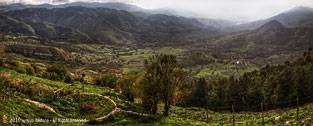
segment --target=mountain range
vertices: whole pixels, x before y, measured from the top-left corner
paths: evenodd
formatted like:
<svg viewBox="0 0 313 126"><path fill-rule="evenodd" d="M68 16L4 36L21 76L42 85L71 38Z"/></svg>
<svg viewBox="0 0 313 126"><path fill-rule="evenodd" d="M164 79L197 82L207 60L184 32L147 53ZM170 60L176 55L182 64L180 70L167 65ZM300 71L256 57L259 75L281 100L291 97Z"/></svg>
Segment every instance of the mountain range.
<svg viewBox="0 0 313 126"><path fill-rule="evenodd" d="M180 35L188 33L192 34L194 32L205 31L204 25L198 21L194 19L190 19L182 17L172 16L161 14L151 15L145 18L139 17L127 11L122 10L118 10L106 8L89 8L77 6L72 6L74 7L58 8L49 9L45 8L28 8L21 10L15 10L2 13L10 18L14 18L23 22L32 22L33 26L45 26L43 25L35 25L38 23L52 24L56 26L74 29L78 32L88 35L91 39L87 39L90 40L95 40L95 42L115 44L113 43L135 43L139 41L145 42L145 38L147 38L151 35L151 37L155 37L164 38L165 41L169 36L169 34L173 34ZM88 40L84 43L89 43Z"/></svg>
<svg viewBox="0 0 313 126"><path fill-rule="evenodd" d="M2 13L14 10L20 10L28 8L45 8L49 9L58 8L64 8L68 7L79 6L89 8L100 8L98 7L120 10L124 10L142 18L145 18L152 15L157 14L162 14L172 16L178 16L178 17L182 16L182 14L174 10L168 9L156 9L152 10L144 9L140 7L134 5L122 3L112 2L105 3L93 2L72 2L74 3L59 4L61 5L44 4L34 5L17 3L15 4L4 5L0 6L0 13ZM204 24L208 26L212 26L218 29L222 27L222 28L235 25L230 21L221 20L209 19L201 18L197 18L197 20Z"/></svg>
<svg viewBox="0 0 313 126"><path fill-rule="evenodd" d="M220 39L215 42L217 46L224 50L234 50L242 52L246 52L260 54L265 55L263 54L276 53L288 53L298 51L305 50L313 46L313 28L289 28L285 27L282 23L276 20L273 20L269 22L254 30L247 32L240 33L227 36Z"/></svg>
<svg viewBox="0 0 313 126"><path fill-rule="evenodd" d="M100 7L113 9L131 11L129 12L140 11L146 11L146 10L137 6L129 4L112 2L105 3L93 2L72 2L74 3L69 3L57 5L47 4L41 4L37 5L25 4L18 3L14 4L6 5L1 6L0 9L2 12L7 11L16 10L20 10L28 8L45 8L49 9L58 8L63 8L75 6L79 6L89 8L98 8Z"/></svg>
<svg viewBox="0 0 313 126"><path fill-rule="evenodd" d="M188 18L173 14L165 14L161 12L143 9L134 5L118 3L89 3L77 2L68 4L56 5L45 4L37 5L30 5L16 4L0 6L0 12L2 12L0 26L2 34L16 33L28 36L34 36L43 41L78 43L94 43L117 44L137 44L137 46L158 45L186 45L196 43L206 43L212 46L212 48L218 48L224 50L238 50L243 52L262 53L270 53L302 50L312 46L312 40L313 9L306 7L297 7L269 18L244 24L238 25L230 21L201 18Z"/></svg>
<svg viewBox="0 0 313 126"><path fill-rule="evenodd" d="M276 20L282 23L284 26L288 27L292 27L307 26L304 24L306 24L313 21L313 9L311 8L300 6L298 6L288 11L284 12L281 13L272 17L266 19L254 21L249 23L243 24L236 26L232 27L232 31L252 30L257 28L271 21Z"/></svg>

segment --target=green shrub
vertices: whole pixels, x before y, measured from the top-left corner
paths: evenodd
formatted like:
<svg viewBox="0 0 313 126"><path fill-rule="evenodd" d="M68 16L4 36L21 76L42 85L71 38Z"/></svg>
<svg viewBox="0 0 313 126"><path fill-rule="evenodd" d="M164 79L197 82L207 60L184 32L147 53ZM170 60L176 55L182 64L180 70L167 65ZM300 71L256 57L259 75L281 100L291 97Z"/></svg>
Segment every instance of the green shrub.
<svg viewBox="0 0 313 126"><path fill-rule="evenodd" d="M43 72L41 75L42 78L49 78L49 76L50 76L48 72Z"/></svg>
<svg viewBox="0 0 313 126"><path fill-rule="evenodd" d="M56 81L61 81L65 79L65 77L69 72L69 71L65 66L57 64L54 64L50 66L46 69L47 74L48 72L49 74L48 80L49 79Z"/></svg>
<svg viewBox="0 0 313 126"><path fill-rule="evenodd" d="M0 67L3 67L5 64L5 60L2 58L0 58Z"/></svg>
<svg viewBox="0 0 313 126"><path fill-rule="evenodd" d="M18 65L20 66L16 68L16 70L17 72L25 74L26 72L26 71L25 67Z"/></svg>
<svg viewBox="0 0 313 126"><path fill-rule="evenodd" d="M79 81L83 83L85 83L85 79L84 79L86 75L85 74L83 71L82 76Z"/></svg>
<svg viewBox="0 0 313 126"><path fill-rule="evenodd" d="M16 61L10 60L9 61L8 59L7 64L13 67L19 67L20 65L20 63Z"/></svg>
<svg viewBox="0 0 313 126"><path fill-rule="evenodd" d="M36 72L34 73L39 73L40 71L40 67L39 69L38 65L33 63L32 65L31 63L31 68L32 66L34 70Z"/></svg>
<svg viewBox="0 0 313 126"><path fill-rule="evenodd" d="M105 75L101 75L101 76L96 78L95 82L96 82L95 84L103 86L112 88L116 88L116 85L117 77L111 74L103 74Z"/></svg>
<svg viewBox="0 0 313 126"><path fill-rule="evenodd" d="M34 76L32 75L35 75L35 71L33 67L29 65L27 65L26 68L26 74Z"/></svg>
<svg viewBox="0 0 313 126"><path fill-rule="evenodd" d="M131 101L134 101L135 92L136 90L135 88L135 84L137 77L136 75L126 75L124 76L117 81L118 86L121 91L122 89L123 94Z"/></svg>
<svg viewBox="0 0 313 126"><path fill-rule="evenodd" d="M58 76L55 72L51 72L53 73L50 73L48 79L56 81L61 79L59 79L59 74Z"/></svg>
<svg viewBox="0 0 313 126"><path fill-rule="evenodd" d="M10 90L9 90L11 83L11 78L9 74L1 73L0 71L0 100L1 102L3 98L4 99L10 96L9 91L12 91Z"/></svg>
<svg viewBox="0 0 313 126"><path fill-rule="evenodd" d="M74 81L74 80L71 74L69 73L67 74L66 75L64 81L66 83L73 83Z"/></svg>

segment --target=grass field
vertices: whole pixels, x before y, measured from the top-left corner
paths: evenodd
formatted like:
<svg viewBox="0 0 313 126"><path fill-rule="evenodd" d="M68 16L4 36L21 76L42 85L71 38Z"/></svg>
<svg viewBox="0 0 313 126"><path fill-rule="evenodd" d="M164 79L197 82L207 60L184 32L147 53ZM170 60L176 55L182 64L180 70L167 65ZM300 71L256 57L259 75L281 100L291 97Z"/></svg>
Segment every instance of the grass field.
<svg viewBox="0 0 313 126"><path fill-rule="evenodd" d="M57 97L59 98L54 99L48 96L44 93L37 95L29 95L18 92L12 91L10 96L6 101L0 103L1 111L0 115L5 115L9 117L18 117L23 119L46 118L44 119L64 118L87 119L93 119L104 115L108 113L112 110L112 105L107 100L97 97L82 95L79 100L73 97L67 95ZM108 118L101 121L92 121L87 124L116 125L232 125L232 114L219 113L201 108L191 107L183 108L185 107L173 106L170 110L170 117L165 117L161 116L163 109L163 105L160 103L159 108L158 115L154 115L146 117L138 115L134 115L129 113L120 112ZM12 79L17 80L31 80L31 83L37 83L47 88L52 91L56 91L59 89L63 89L69 92L75 93L80 92L87 92L101 94L110 98L116 102L119 108L126 110L131 110L139 113L143 111L139 104L131 103L120 93L107 88L100 88L90 85L84 87L78 86L71 86L68 84L27 75L18 73L12 70L1 68L1 72L3 72L11 75ZM291 124L296 123L298 124L303 123L311 124L312 122L307 118L313 118L313 105L307 105L300 108L299 115L299 121L297 121L296 116L297 111L294 109L283 111L275 111L271 113L265 113L264 117L266 125L283 125L289 120ZM235 113L236 125L261 125L262 123L261 113ZM52 107L58 114L53 113L44 108L40 108L31 103L21 100L21 97L44 103ZM91 103L96 105L95 111L82 112L81 105L85 103ZM274 121L274 118L279 116L282 118L278 121ZM42 123L48 125L56 125L59 123ZM75 123L75 125L86 125L83 123ZM206 113L208 112L208 123L206 123L207 119ZM27 123L24 125L32 125L31 123Z"/></svg>

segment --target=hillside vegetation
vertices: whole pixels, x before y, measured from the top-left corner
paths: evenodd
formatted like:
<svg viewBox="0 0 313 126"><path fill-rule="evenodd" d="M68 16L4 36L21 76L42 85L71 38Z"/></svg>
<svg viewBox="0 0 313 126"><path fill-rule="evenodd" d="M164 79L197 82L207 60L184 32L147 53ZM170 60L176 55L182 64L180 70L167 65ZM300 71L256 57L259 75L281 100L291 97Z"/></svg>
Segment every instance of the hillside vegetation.
<svg viewBox="0 0 313 126"><path fill-rule="evenodd" d="M135 76L125 76L121 78L115 78L115 76L104 76L95 80L96 85L84 84L71 84L60 82L61 81L67 82L66 71L68 71L60 66L53 65L46 70L29 73L29 69L27 64L20 64L4 59L1 60L1 96L1 100L7 102L1 102L1 106L8 109L2 109L1 114L11 117L18 117L22 119L42 118L47 119L65 118L84 119L90 124L123 125L127 124L138 125L211 125L232 124L232 114L225 112L225 110L230 110L229 105L235 105L235 123L242 125L257 125L262 123L261 113L252 112L248 113L236 113L247 110L252 111L260 111L260 102L264 102L265 118L265 124L269 125L284 124L288 121L303 125L311 123L312 113L312 106L303 104L310 103L312 98L311 93L305 91L311 89L310 83L299 83L293 87L289 88L282 85L273 86L273 84L285 84L283 83L276 83L275 76L280 76L280 81L291 82L288 79L296 80L293 82L299 82L307 76L296 76L310 69L312 56L310 52L306 52L304 57L292 62L288 62L284 65L264 67L259 71L247 73L237 79L233 77L222 79L208 83L203 79L198 80L191 84L189 89L182 88L190 82L178 82L184 85L174 85L167 87L178 92L173 95L169 95L168 100L168 107L164 106L164 102L160 96L166 94L165 90L160 90L152 94L148 92L141 92L151 90L150 86L162 86L157 83L143 86L142 84L153 81L151 74L158 76L158 72L165 71L170 70L173 62L169 56L167 64L164 60L158 60L162 55L154 59L151 57L147 67L147 73L141 77ZM268 96L272 98L277 97L276 101L272 102L262 98L267 98L262 93L268 94L264 91L259 91L263 87L256 88L254 84L263 82L267 82L267 90L274 90L274 96ZM299 111L300 112L299 121L297 121L296 110L292 109L270 111L269 110L280 108L295 107L295 102L291 102L295 97L300 97L300 105L304 105ZM115 109L113 104L107 99L94 95L89 95L85 93L93 93L108 97L116 103L120 111L103 119L96 121L96 118L103 117ZM174 67L174 73L166 76L159 76L162 81L169 81L167 79L179 77L183 72ZM237 90L244 90L254 93L261 93L257 95L253 94L242 94L232 93L232 89ZM284 71L289 69L293 70L292 76L285 78ZM156 72L159 68L155 66L158 62L170 68L163 68ZM66 72L63 74L56 74L65 77L60 78L52 73L61 70ZM188 106L208 107L210 110L194 107L182 107L184 102ZM255 73L264 73L264 71L272 71L262 77ZM254 75L258 75L259 80L265 79L259 82L255 82ZM40 107L36 105L32 101L38 102L46 107ZM254 99L254 103L248 101L243 97L249 97L250 99ZM256 96L261 97L258 102L256 98L250 98L251 96ZM48 125L57 125L58 123L41 123ZM142 101L148 96L150 97L148 101ZM247 102L251 109L245 108ZM115 88L115 90L105 87L101 86L106 86ZM188 101L191 95L194 101ZM151 102L151 98L160 102ZM28 70L23 74L23 67ZM218 87L220 84L226 86L223 88ZM150 109L156 104L157 109ZM232 81L237 85L229 85ZM224 93L226 97L218 97ZM206 101L208 106L202 106ZM84 122L74 124L84 125ZM52 80L43 79L44 76ZM279 97L284 94L288 97ZM158 114L169 115L164 117ZM144 93L143 96L136 93ZM24 123L28 126L32 123ZM210 103L220 103L215 105ZM10 69L16 69L18 72ZM257 91L251 91L253 88ZM275 120L278 117L282 119ZM220 101L228 101L223 103ZM219 108L218 112L215 108ZM33 69L37 67L32 66ZM244 87L248 89L241 89Z"/></svg>
<svg viewBox="0 0 313 126"><path fill-rule="evenodd" d="M0 6L0 125L137 125L252 125L299 125L304 126L313 125L313 52L312 48L307 48L313 46L313 29L310 25L313 19L313 8L298 7L266 19L239 25L231 21L212 19L185 17L171 10L147 10L130 4L114 3L93 3L75 2L66 4L54 5L46 4L34 5L14 4Z"/></svg>

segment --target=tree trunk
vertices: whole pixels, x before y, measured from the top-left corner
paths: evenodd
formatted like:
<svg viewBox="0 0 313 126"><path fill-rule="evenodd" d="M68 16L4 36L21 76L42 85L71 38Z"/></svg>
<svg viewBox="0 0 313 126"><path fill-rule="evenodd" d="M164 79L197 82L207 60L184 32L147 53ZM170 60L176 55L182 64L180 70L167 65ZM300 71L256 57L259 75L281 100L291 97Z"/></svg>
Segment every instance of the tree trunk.
<svg viewBox="0 0 313 126"><path fill-rule="evenodd" d="M135 100L133 96L130 96L130 101L132 102L136 101Z"/></svg>
<svg viewBox="0 0 313 126"><path fill-rule="evenodd" d="M155 114L157 113L158 108L157 104L158 106L158 102L155 101L152 107L152 113Z"/></svg>
<svg viewBox="0 0 313 126"><path fill-rule="evenodd" d="M165 102L164 107L165 111L164 112L164 116L168 116L169 114L169 106L168 102Z"/></svg>

